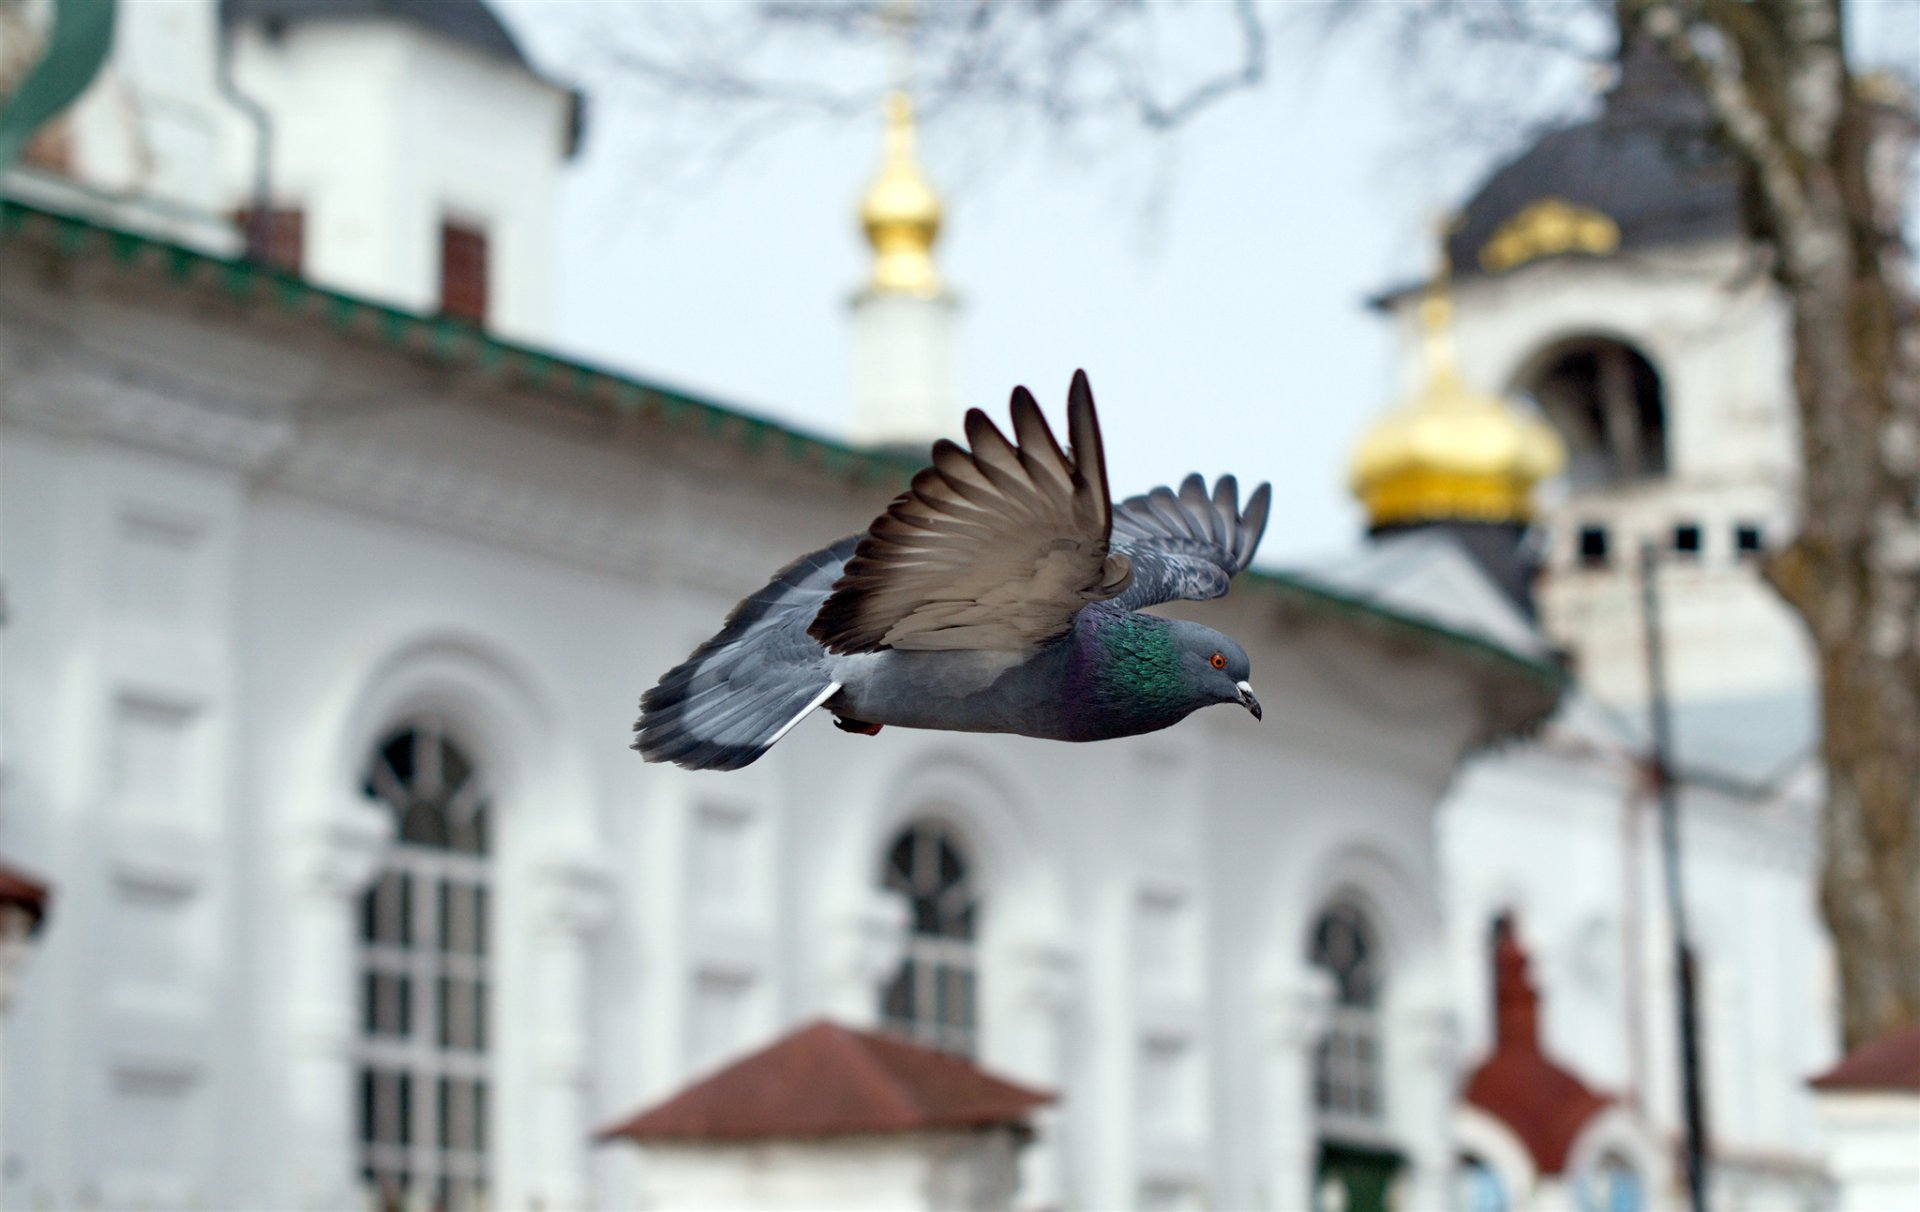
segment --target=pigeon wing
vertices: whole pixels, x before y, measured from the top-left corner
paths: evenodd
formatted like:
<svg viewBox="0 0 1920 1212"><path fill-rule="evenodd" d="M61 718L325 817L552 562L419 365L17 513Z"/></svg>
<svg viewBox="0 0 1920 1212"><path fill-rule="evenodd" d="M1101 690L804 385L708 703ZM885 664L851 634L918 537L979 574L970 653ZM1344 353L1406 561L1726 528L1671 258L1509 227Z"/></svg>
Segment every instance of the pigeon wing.
<svg viewBox="0 0 1920 1212"><path fill-rule="evenodd" d="M1185 478L1177 492L1164 486L1126 500L1113 509L1112 548L1130 561L1133 580L1114 601L1132 610L1175 599L1206 600L1226 594L1231 577L1249 565L1264 532L1270 505L1270 485L1263 483L1249 496L1244 510L1239 506L1237 481L1230 475L1219 478L1210 495L1202 478L1196 473Z"/></svg>
<svg viewBox="0 0 1920 1212"><path fill-rule="evenodd" d="M1023 651L1064 634L1086 602L1115 597L1130 579L1127 561L1109 551L1112 512L1097 417L1086 375L1075 374L1067 408L1071 456L1055 440L1030 392L1016 388L1011 403L1014 440L1009 440L979 409L969 411L964 426L970 449L944 439L933 447L932 462L872 525L808 631L832 653L858 653L886 649Z"/></svg>

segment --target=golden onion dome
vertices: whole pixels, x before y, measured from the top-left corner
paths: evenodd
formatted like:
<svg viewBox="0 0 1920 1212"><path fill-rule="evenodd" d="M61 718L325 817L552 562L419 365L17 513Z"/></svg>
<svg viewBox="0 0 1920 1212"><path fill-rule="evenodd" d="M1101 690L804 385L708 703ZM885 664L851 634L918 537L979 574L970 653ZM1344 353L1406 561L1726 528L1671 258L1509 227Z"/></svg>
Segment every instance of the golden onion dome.
<svg viewBox="0 0 1920 1212"><path fill-rule="evenodd" d="M1353 456L1350 483L1375 528L1440 521L1523 522L1531 516L1531 494L1536 483L1557 473L1565 463L1565 448L1553 429L1499 397L1474 391L1461 379L1454 358L1451 335L1452 306L1443 275L1420 302L1418 314L1425 345L1426 384L1414 399L1380 419L1363 436Z"/></svg>
<svg viewBox="0 0 1920 1212"><path fill-rule="evenodd" d="M879 292L929 296L939 293L940 281L931 253L941 227L942 203L920 168L916 155L916 139L911 98L899 90L888 96L886 107L887 126L885 154L880 171L862 201L859 218L875 254L871 288Z"/></svg>

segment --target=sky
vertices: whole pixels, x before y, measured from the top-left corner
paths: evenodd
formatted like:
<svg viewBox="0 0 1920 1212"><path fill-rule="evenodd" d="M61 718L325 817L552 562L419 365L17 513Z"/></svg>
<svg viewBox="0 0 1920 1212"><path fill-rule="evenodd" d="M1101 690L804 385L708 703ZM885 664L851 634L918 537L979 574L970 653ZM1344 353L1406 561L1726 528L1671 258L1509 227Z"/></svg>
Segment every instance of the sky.
<svg viewBox="0 0 1920 1212"><path fill-rule="evenodd" d="M1382 37L1361 33L1331 39L1296 27L1277 40L1269 84L1226 101L1169 137L1124 131L1092 146L1042 133L1021 139L956 118L922 130L922 158L947 207L937 263L963 302L962 399L1002 418L1011 386L1026 383L1056 418L1075 367L1089 371L1101 412L1113 491L1121 497L1198 471L1273 482L1276 506L1260 562L1306 561L1356 543L1364 523L1344 484L1349 453L1366 424L1408 390L1391 331L1364 300L1430 268L1435 222L1526 137L1527 121L1591 101L1590 79L1565 77L1520 99L1507 129L1466 139L1442 137L1430 90L1417 86ZM881 119L802 123L700 172L659 166L661 114L580 66L587 7L567 0L502 0L497 6L543 71L585 86L591 97L589 138L568 176L562 208L557 345L567 352L831 436L844 436L850 413L848 300L871 264L854 210L879 161ZM698 146L710 133L679 118L678 146ZM747 4L720 10L750 19Z"/></svg>

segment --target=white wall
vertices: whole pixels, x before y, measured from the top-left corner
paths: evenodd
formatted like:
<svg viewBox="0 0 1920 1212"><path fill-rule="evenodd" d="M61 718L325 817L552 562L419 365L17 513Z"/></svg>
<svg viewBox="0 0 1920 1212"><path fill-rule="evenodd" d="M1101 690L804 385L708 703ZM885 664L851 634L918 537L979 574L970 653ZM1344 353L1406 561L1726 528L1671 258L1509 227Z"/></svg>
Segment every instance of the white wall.
<svg viewBox="0 0 1920 1212"><path fill-rule="evenodd" d="M1268 716L1212 708L1163 735L1093 746L902 731L852 738L812 718L749 770L720 777L649 766L625 748L638 694L789 556L864 525L897 485L851 483L792 461L778 440L757 447L545 398L473 391L464 371L434 375L371 341L214 302L183 307L178 286L130 275L112 292L55 287L16 268L0 287L58 334L85 320L85 348L15 329L3 336L6 559L14 619L0 700L19 743L0 849L51 878L63 899L15 1023L8 1135L22 1155L9 1198L21 1203L329 1207L353 1201L354 914L390 830L356 793L368 745L414 710L442 713L498 775L494 1200L500 1206L633 1206L645 1168L631 1149L587 1149L587 1132L675 1089L715 1060L818 1013L871 1017L901 920L877 887L885 841L916 812L939 810L977 853L984 890L982 1060L1066 1097L1023 1164L1027 1199L1101 1207L1192 1195L1232 1206L1296 1206L1312 1156L1308 923L1337 894L1369 906L1388 954L1386 1138L1406 1149L1429 1191L1451 1164L1445 1125L1454 1075L1429 814L1489 693L1461 663L1418 647L1390 647L1338 618L1287 614L1258 586L1197 609L1247 644ZM189 696L191 726L113 727L124 686ZM160 918L114 899L121 856L168 885ZM129 503L174 522L156 552L127 544ZM150 1038L171 1067L126 1069L120 1049ZM126 939L151 939L140 955L109 964Z"/></svg>
<svg viewBox="0 0 1920 1212"><path fill-rule="evenodd" d="M552 339L555 200L564 159L570 101L565 92L511 65L398 20L361 19L294 22L276 39L251 23L234 31L235 74L241 88L271 114L275 205L304 207L306 214L305 274L320 283L416 311L433 311L439 303L440 225L444 217L485 231L488 238L488 327L512 338L538 342ZM229 122L221 178L229 206L244 206L251 197L255 144L252 128L235 118Z"/></svg>

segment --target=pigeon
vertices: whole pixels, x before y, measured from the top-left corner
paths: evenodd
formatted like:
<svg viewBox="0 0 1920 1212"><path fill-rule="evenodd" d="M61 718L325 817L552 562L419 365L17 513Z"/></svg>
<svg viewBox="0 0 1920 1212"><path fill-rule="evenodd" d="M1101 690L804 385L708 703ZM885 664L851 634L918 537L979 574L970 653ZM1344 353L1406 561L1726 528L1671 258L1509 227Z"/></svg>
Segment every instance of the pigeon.
<svg viewBox="0 0 1920 1212"><path fill-rule="evenodd" d="M944 438L932 447L931 462L865 531L795 560L732 610L721 629L642 696L633 746L648 760L701 770L735 770L754 762L814 709L827 709L841 729L872 736L886 726L1026 736L1083 743L1167 729L1202 706L1235 702L1260 719L1245 649L1215 629L1143 611L1161 602L1218 598L1251 560L1267 523L1271 487L1263 482L1240 508L1235 477L1223 475L1209 492L1199 474L1112 505L1091 386L1083 370L1072 377L1067 414L1069 449L1062 449L1030 392L1016 387L1011 400L1012 440L977 408L965 415L966 447Z"/></svg>

